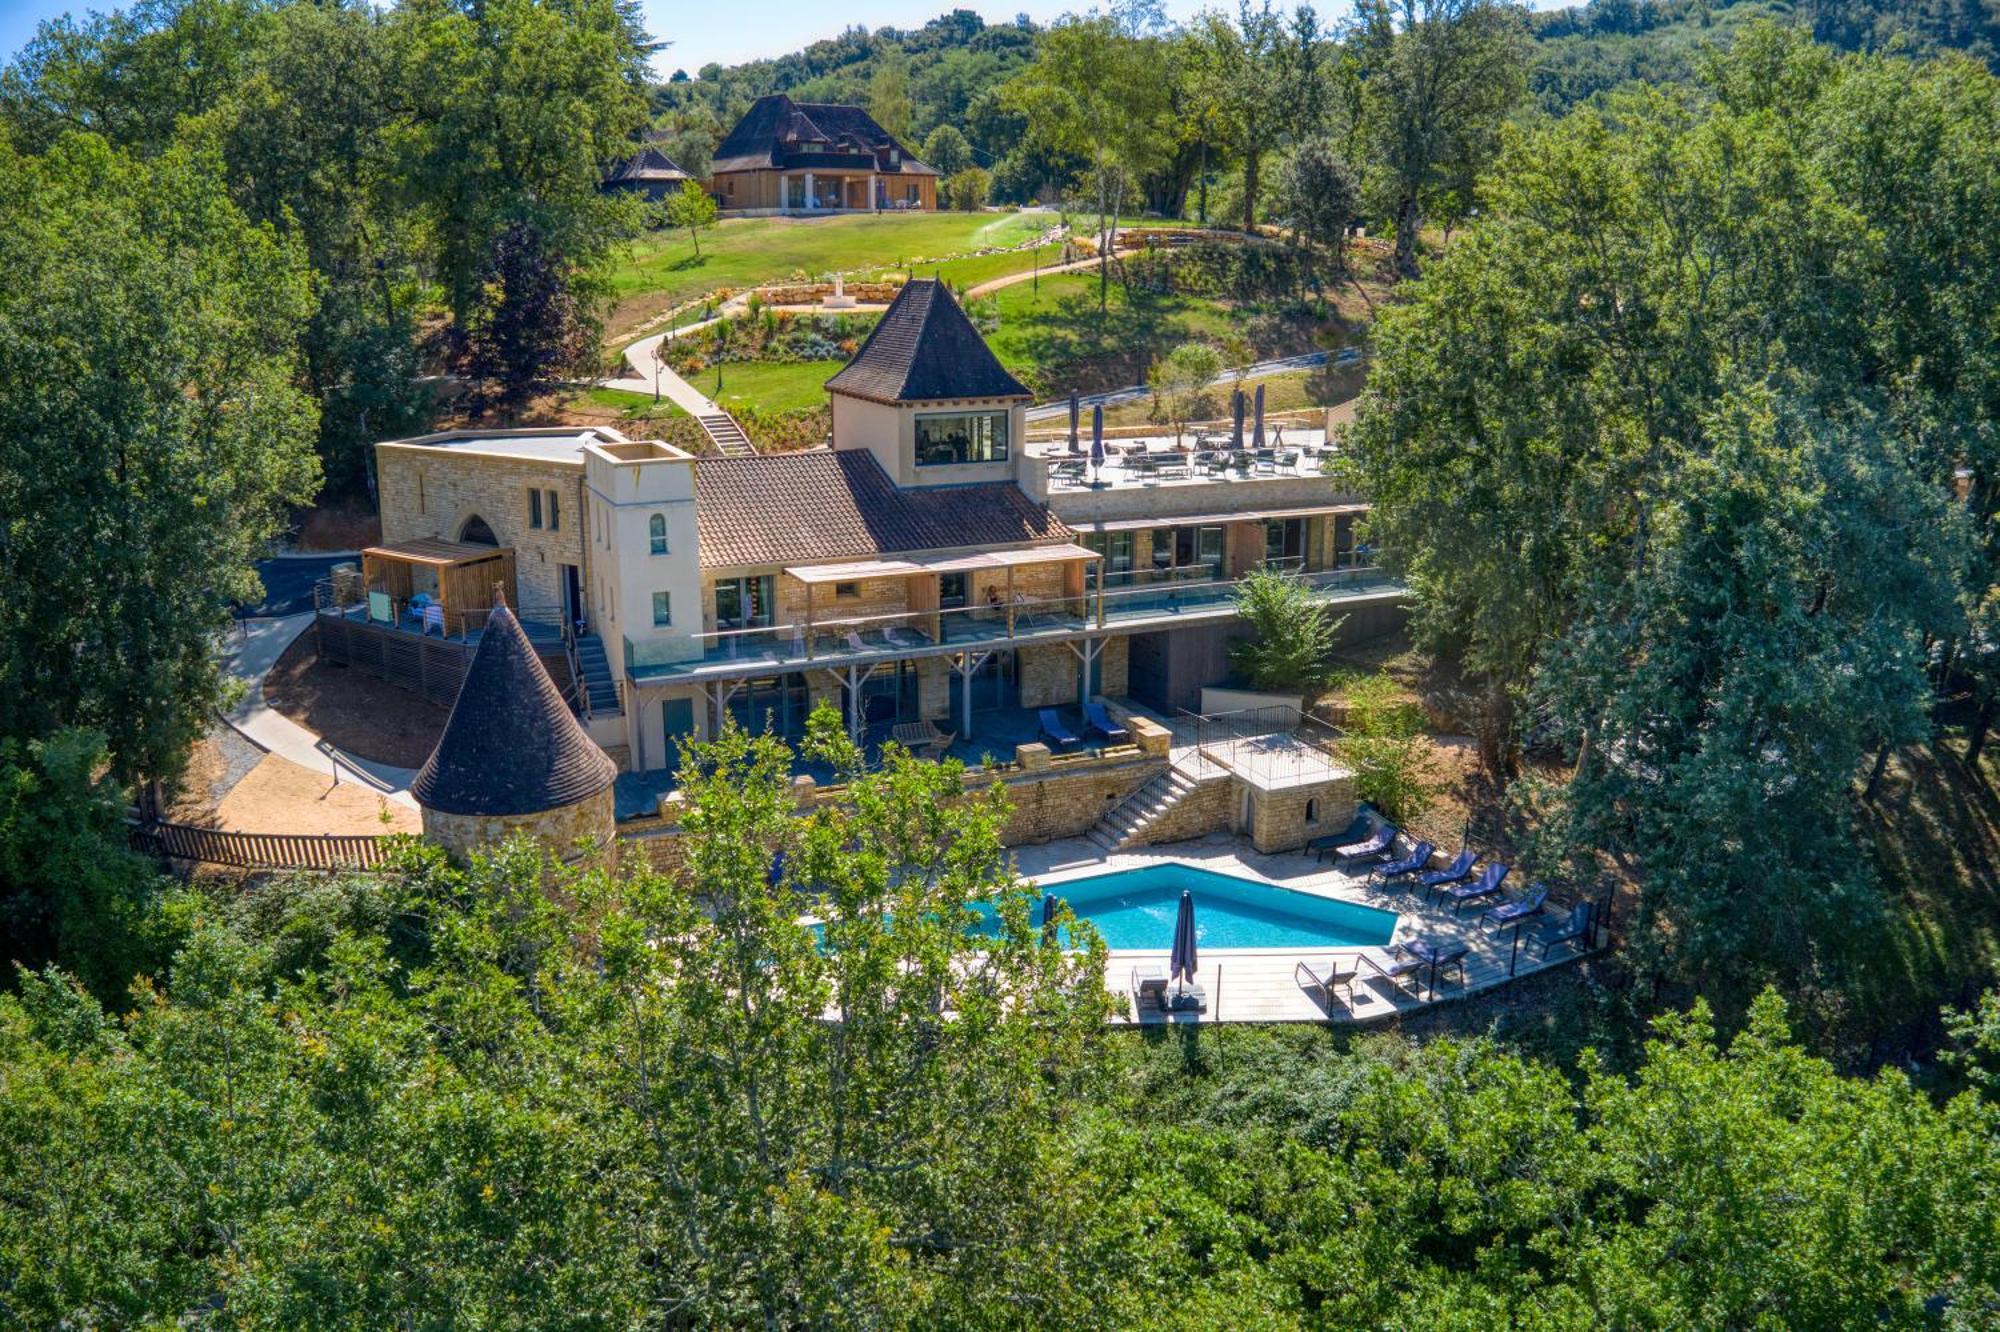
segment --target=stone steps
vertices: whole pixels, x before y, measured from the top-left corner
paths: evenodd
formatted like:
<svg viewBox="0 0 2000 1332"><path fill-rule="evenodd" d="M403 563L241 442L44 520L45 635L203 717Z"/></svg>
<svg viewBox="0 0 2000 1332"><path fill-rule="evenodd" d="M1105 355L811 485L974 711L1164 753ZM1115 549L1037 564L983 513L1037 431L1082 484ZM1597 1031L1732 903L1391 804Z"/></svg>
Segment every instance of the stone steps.
<svg viewBox="0 0 2000 1332"><path fill-rule="evenodd" d="M594 635L581 635L576 640L576 650L582 685L587 697L591 714L596 717L621 716L622 710L618 692L601 639Z"/></svg>
<svg viewBox="0 0 2000 1332"><path fill-rule="evenodd" d="M1124 850L1141 842L1150 828L1200 787L1196 782L1176 769L1170 767L1166 772L1152 779L1126 799L1105 814L1086 834L1087 839L1108 853Z"/></svg>
<svg viewBox="0 0 2000 1332"><path fill-rule="evenodd" d="M726 457L753 457L756 451L738 422L724 412L696 416L696 420L711 443L720 455Z"/></svg>

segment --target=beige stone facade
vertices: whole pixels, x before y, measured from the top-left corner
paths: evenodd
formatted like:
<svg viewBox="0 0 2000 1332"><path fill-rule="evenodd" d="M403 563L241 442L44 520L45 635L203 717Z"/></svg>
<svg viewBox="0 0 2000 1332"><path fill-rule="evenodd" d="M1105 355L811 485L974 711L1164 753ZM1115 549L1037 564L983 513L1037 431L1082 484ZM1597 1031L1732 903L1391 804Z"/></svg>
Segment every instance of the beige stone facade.
<svg viewBox="0 0 2000 1332"><path fill-rule="evenodd" d="M566 860L573 861L608 852L616 836L614 795L609 785L599 793L573 805L529 814L500 816L454 814L428 808L420 809L424 836L462 861L475 851L485 851L521 831L544 841Z"/></svg>
<svg viewBox="0 0 2000 1332"><path fill-rule="evenodd" d="M377 448L378 482L383 539L386 544L427 537L459 541L473 518L484 520L501 546L515 549L519 602L530 607L556 607L561 601L561 565L572 565L586 581L587 518L581 457L571 464L541 458L404 444L382 444ZM530 491L541 491L542 527L532 527ZM546 496L556 494L553 528Z"/></svg>
<svg viewBox="0 0 2000 1332"><path fill-rule="evenodd" d="M1315 837L1343 830L1351 821L1357 807L1351 776L1344 775L1319 783L1273 791L1250 789L1251 816L1249 829L1255 848L1263 854L1299 849Z"/></svg>

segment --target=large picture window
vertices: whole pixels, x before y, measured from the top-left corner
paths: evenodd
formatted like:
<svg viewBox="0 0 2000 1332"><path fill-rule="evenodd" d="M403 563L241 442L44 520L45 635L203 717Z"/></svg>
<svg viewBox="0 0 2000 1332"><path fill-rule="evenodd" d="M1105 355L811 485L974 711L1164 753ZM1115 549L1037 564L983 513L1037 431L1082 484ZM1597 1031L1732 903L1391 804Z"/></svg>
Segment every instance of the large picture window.
<svg viewBox="0 0 2000 1332"><path fill-rule="evenodd" d="M926 415L918 416L915 422L915 459L918 465L955 465L1006 461L1008 457L1008 414L1004 412Z"/></svg>

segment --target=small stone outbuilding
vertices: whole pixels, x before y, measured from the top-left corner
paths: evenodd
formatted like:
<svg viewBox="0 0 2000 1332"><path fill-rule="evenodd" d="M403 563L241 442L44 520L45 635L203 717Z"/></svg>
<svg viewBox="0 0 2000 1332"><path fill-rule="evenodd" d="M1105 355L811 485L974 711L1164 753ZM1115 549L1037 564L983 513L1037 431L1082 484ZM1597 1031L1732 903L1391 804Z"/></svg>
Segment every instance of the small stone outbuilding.
<svg viewBox="0 0 2000 1332"><path fill-rule="evenodd" d="M411 787L421 811L424 834L461 860L520 831L541 838L568 860L609 853L615 833L614 796L615 764L583 731L511 610L502 605L492 612L440 740Z"/></svg>

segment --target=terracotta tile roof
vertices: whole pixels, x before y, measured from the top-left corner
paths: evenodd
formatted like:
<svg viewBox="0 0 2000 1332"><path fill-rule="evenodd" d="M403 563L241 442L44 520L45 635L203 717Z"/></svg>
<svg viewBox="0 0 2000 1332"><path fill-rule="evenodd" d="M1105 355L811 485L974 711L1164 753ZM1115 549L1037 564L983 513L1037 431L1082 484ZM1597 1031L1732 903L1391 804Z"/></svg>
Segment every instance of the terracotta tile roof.
<svg viewBox="0 0 2000 1332"><path fill-rule="evenodd" d="M586 735L550 678L512 612L503 606L493 610L437 746L412 783L412 794L425 807L453 814L495 816L534 813L574 804L611 786L618 771L610 758Z"/></svg>
<svg viewBox="0 0 2000 1332"><path fill-rule="evenodd" d="M853 359L827 382L826 389L879 401L898 402L948 399L1029 397L1027 389L1001 365L952 295L935 279L915 279L904 286Z"/></svg>
<svg viewBox="0 0 2000 1332"><path fill-rule="evenodd" d="M815 450L739 458L701 458L697 464L697 518L701 565L706 569L851 559L892 552L1019 546L1068 542L1072 533L1044 506L1035 503L1011 482L900 490L869 452Z"/></svg>

